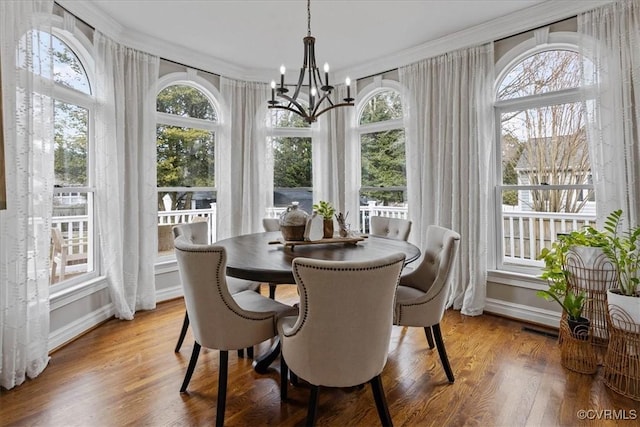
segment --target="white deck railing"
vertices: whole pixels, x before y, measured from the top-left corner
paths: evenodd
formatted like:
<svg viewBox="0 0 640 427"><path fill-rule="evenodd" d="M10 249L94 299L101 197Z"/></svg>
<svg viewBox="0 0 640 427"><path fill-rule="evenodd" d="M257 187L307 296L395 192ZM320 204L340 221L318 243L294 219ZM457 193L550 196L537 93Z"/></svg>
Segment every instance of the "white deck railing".
<svg viewBox="0 0 640 427"><path fill-rule="evenodd" d="M593 225L595 221L595 216L591 214L575 214L534 212L522 211L504 211L502 220L503 254L504 262L526 265L537 265L541 263L535 260L542 248L550 246L557 238L558 234L576 230L586 225ZM166 245L172 246L171 226L177 224L191 222L196 217L206 217L210 234L215 240L216 232L216 203L209 209L201 209L170 211L162 211L158 213L159 238L159 246L163 237L170 240ZM374 215L406 219L408 211L406 206L379 206L371 203L365 206L360 206L359 229L361 233L369 233L369 218ZM53 217L52 226L61 228L65 237L86 237L89 226L87 217L82 215ZM266 216L276 218L287 208L281 207L267 208ZM159 254L167 254L167 249L159 247Z"/></svg>

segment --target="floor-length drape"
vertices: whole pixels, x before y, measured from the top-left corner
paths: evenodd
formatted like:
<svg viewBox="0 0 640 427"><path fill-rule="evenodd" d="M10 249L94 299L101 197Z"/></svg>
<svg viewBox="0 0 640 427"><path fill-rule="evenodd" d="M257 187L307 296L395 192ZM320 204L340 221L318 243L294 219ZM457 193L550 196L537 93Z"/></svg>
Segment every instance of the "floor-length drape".
<svg viewBox="0 0 640 427"><path fill-rule="evenodd" d="M223 119L225 131L216 148L219 158L216 176L218 221L217 226L217 239L243 234L262 231L262 219L265 215L267 206L270 206L273 195L272 176L268 176L266 130L266 105L270 93L268 85L262 83L244 82L221 77L221 93L229 115Z"/></svg>
<svg viewBox="0 0 640 427"><path fill-rule="evenodd" d="M357 219L359 206L358 187L357 182L352 175L354 164L346 160L348 151L355 145L353 127L355 111L355 107L339 107L325 113L318 118L318 126L314 126L312 144L313 169L312 173L314 202L321 200L330 201L337 210L344 213L350 212L349 219ZM347 95L346 85L335 86L332 97L334 103L341 103ZM356 224L351 224L355 229Z"/></svg>
<svg viewBox="0 0 640 427"><path fill-rule="evenodd" d="M410 218L413 222L412 240L421 247L425 246L427 225L434 224L450 228L460 233L462 238L449 304L468 316L482 314L486 297L487 241L490 153L492 149L493 117L491 105L493 80L493 55L492 44L457 51L399 68L400 82L406 90L403 99L406 129L407 187Z"/></svg>
<svg viewBox="0 0 640 427"><path fill-rule="evenodd" d="M34 378L44 370L48 363L49 307L49 249L54 179L53 158L53 103L51 98L53 67L48 47L51 47L51 28L47 25L53 5L51 0L0 1L0 46L3 105L3 119L7 200L7 210L0 212L1 235L5 236L0 244L0 386L9 389L21 384L27 377ZM40 32L30 33L33 28L38 28Z"/></svg>
<svg viewBox="0 0 640 427"><path fill-rule="evenodd" d="M596 97L594 104L589 110L588 140L596 194L598 223L602 225L605 217L614 209L623 209L626 219L633 224L640 224L640 0L624 0L610 4L578 16L578 27L580 42L584 55L585 88L595 83Z"/></svg>
<svg viewBox="0 0 640 427"><path fill-rule="evenodd" d="M96 117L96 147L95 156L97 221L104 269L109 284L110 294L115 307L116 317L123 319L132 319L136 310L155 308L155 282L154 265L157 252L157 216L155 106L156 85L159 71L159 58L128 48L115 42L97 31L93 34L96 51L97 110Z"/></svg>

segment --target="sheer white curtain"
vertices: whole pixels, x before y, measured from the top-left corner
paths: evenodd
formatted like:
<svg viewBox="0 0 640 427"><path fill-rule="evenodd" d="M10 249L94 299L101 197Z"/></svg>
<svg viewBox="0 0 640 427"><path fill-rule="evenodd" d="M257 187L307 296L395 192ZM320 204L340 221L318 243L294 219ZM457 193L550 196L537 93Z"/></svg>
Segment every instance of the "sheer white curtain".
<svg viewBox="0 0 640 427"><path fill-rule="evenodd" d="M462 238L449 304L467 315L480 315L485 305L490 153L493 147L492 85L494 73L492 44L460 50L399 68L400 83L407 89L403 99L406 130L407 186L409 206L409 216L413 222L412 240L421 247L425 247L426 229L430 223L448 227L460 233Z"/></svg>
<svg viewBox="0 0 640 427"><path fill-rule="evenodd" d="M596 189L598 222L601 226L607 214L616 209L623 209L628 221L632 224L640 224L640 0L616 2L578 16L578 29L585 58L585 84L596 83L596 104L590 109L591 113L588 134L594 183Z"/></svg>
<svg viewBox="0 0 640 427"><path fill-rule="evenodd" d="M273 192L267 183L272 181L272 175L268 177L266 130L266 104L271 91L267 84L239 81L221 77L221 94L227 106L228 115L223 119L225 129L222 140L216 147L219 159L216 176L218 221L217 228L217 239L243 234L262 231L262 220L269 205Z"/></svg>
<svg viewBox="0 0 640 427"><path fill-rule="evenodd" d="M157 253L157 217L155 107L156 84L159 71L159 58L116 43L97 30L94 35L94 43L96 50L96 94L98 101L96 116L96 151L95 156L97 220L103 258L103 264L117 318L132 319L136 310L155 308L155 283L154 264Z"/></svg>
<svg viewBox="0 0 640 427"><path fill-rule="evenodd" d="M351 212L348 218L357 218L358 212L358 185L351 175L355 164L347 160L349 148L353 147L354 141L353 123L355 114L355 107L338 107L320 116L317 124L313 129L313 137L312 150L313 168L312 172L314 201L325 200L331 202L338 212ZM347 95L346 86L342 84L335 87L332 98L335 103L340 103Z"/></svg>
<svg viewBox="0 0 640 427"><path fill-rule="evenodd" d="M52 61L47 48L51 46L50 28L45 25L51 15L53 1L0 1L0 47L1 65L6 188L7 192L7 210L0 212L0 225L3 238L0 246L0 386L10 389L40 374L48 364L49 306L49 250L54 178L53 159L53 103L51 98L53 69ZM29 31L35 28L42 30L32 35Z"/></svg>

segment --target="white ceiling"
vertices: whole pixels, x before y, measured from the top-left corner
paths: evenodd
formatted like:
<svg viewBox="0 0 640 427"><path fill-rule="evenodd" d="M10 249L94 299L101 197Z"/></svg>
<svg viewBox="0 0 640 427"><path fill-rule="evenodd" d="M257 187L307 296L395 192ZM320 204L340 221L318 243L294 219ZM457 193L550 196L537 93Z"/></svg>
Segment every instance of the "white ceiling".
<svg viewBox="0 0 640 427"><path fill-rule="evenodd" d="M295 74L302 64L303 48L302 40L307 31L306 0L84 0L84 10L92 9L94 14L108 17L120 26L119 31L133 38L143 39L170 50L182 49L203 64L203 58L213 59L243 70L272 70L275 77L280 64L284 64ZM330 64L332 71L348 70L427 43L537 5L536 13L540 13L542 0L311 0L311 30L316 39L316 57L320 68L325 61ZM73 12L80 2L73 0L61 0L61 4ZM546 1L548 5L568 2L565 0ZM575 6L581 1L573 0ZM189 65L198 66L192 61Z"/></svg>

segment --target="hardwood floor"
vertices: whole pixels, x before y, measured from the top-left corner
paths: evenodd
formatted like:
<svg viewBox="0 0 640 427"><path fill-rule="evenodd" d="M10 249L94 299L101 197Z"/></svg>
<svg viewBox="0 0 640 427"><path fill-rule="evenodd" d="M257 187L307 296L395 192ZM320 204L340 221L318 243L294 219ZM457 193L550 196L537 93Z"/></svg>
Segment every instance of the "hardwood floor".
<svg viewBox="0 0 640 427"><path fill-rule="evenodd" d="M489 315L467 317L449 310L442 324L443 335L456 380L453 385L448 383L436 350L429 350L422 329L394 327L383 382L392 418L396 426L632 426L640 422L628 418L640 417L640 403L611 392L602 382L602 366L595 376L574 373L561 367L559 348L555 338L524 330L522 323ZM12 390L0 390L0 426L189 426L212 425L215 417L218 352L203 350L186 395L179 392L193 344L190 331L180 353L173 352L184 314L184 302L180 299L159 304L155 311L138 312L134 321L111 320L52 354L49 367L38 377ZM242 359L230 352L226 420L227 426L304 425L309 390L303 387L289 387L289 400L281 403L279 395L279 362L275 362L267 375L254 373L249 359ZM318 426L380 426L370 387L359 389L321 389ZM296 298L294 286L280 286L277 295L279 300L292 303ZM596 420L580 420L579 410L591 410L588 415ZM268 342L256 348L256 354L267 349Z"/></svg>

